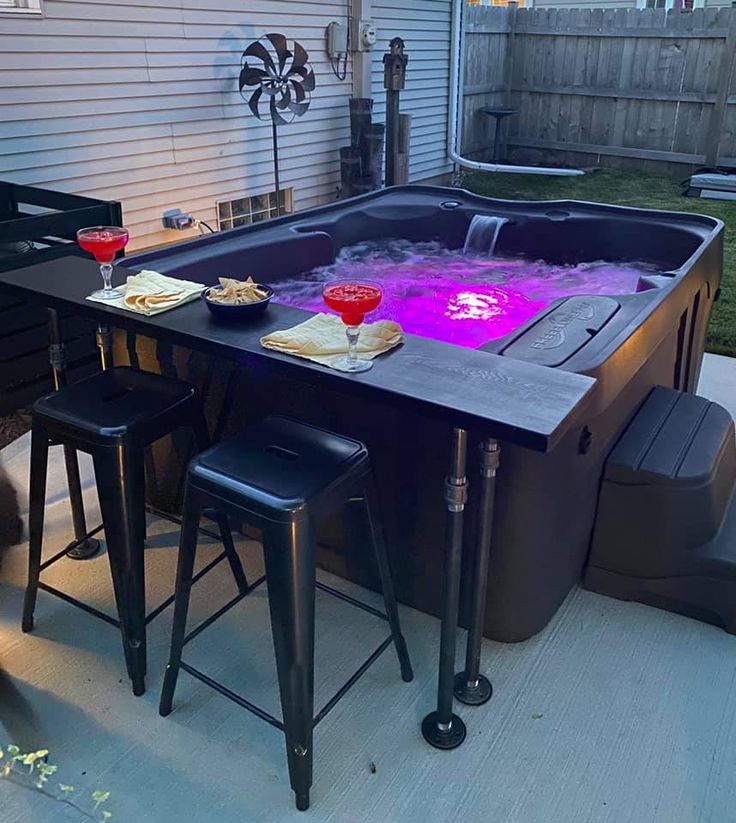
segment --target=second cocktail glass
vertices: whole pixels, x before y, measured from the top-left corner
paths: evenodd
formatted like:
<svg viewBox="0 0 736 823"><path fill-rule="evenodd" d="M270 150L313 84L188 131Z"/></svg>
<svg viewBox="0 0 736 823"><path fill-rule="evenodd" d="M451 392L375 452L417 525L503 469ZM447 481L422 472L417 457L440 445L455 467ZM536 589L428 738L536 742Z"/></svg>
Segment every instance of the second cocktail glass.
<svg viewBox="0 0 736 823"><path fill-rule="evenodd" d="M382 290L378 284L368 281L336 281L327 284L323 291L323 300L328 307L339 314L346 327L346 333L348 344L348 354L337 362L337 366L344 371L353 372L362 372L371 369L373 365L372 360L359 360L357 354L357 347L361 325L364 321L365 315L375 310L381 304Z"/></svg>
<svg viewBox="0 0 736 823"><path fill-rule="evenodd" d="M103 280L104 287L92 293L91 297L99 299L112 299L122 297L124 292L113 288L111 282L113 266L112 266L116 253L125 247L129 238L128 230L120 227L96 226L80 229L77 233L77 242L82 249L92 254L100 265L100 270Z"/></svg>

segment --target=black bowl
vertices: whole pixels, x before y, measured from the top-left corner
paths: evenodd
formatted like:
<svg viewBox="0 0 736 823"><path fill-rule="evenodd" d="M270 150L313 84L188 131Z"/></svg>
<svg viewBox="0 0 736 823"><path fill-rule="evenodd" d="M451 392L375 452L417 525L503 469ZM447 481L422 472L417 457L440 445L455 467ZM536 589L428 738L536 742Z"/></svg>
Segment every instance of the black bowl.
<svg viewBox="0 0 736 823"><path fill-rule="evenodd" d="M202 298L209 311L218 319L231 321L246 320L259 316L265 311L274 293L273 289L267 285L257 284L259 288L267 292L267 296L258 301L241 304L228 304L209 300L208 296L211 292L221 290L222 286L213 286L206 289L202 292Z"/></svg>

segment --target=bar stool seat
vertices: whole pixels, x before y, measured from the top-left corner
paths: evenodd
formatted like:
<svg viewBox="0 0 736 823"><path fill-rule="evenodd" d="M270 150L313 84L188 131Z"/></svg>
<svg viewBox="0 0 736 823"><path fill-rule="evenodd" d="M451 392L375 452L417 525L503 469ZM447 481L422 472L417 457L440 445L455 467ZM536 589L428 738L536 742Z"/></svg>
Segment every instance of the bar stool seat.
<svg viewBox="0 0 736 823"><path fill-rule="evenodd" d="M367 466L368 452L363 443L285 418L271 417L241 435L196 457L189 467L189 481L195 487L241 506L246 505L251 514L272 521L290 522L297 511L309 503L313 506L320 504L320 496L331 491L332 484Z"/></svg>
<svg viewBox="0 0 736 823"><path fill-rule="evenodd" d="M90 442L109 446L111 439L131 437L150 442L170 431L179 411L183 412L185 420L191 420L192 406L198 406L197 389L190 384L160 375L139 371L126 367L115 367L92 376L39 399L33 407L33 415L48 428L63 434L65 426L76 440L88 436Z"/></svg>
<svg viewBox="0 0 736 823"><path fill-rule="evenodd" d="M121 632L127 668L135 695L145 692L146 656L146 624L174 601L173 595L147 615L145 611L144 544L146 533L144 451L146 446L181 427L191 428L198 450L207 449L211 442L195 386L174 379L125 367L114 367L39 399L33 406L32 423L29 524L29 578L25 595L22 625L23 632L32 631L37 592L40 588L118 627ZM118 614L117 620L41 581L41 571L65 555L66 549L41 564L48 450L55 443L91 454L93 458L97 488ZM247 591L248 584L233 543L227 519L217 516L224 552L200 573L199 577L223 559L227 559L240 591Z"/></svg>
<svg viewBox="0 0 736 823"><path fill-rule="evenodd" d="M409 682L414 677L401 629L379 514L368 451L362 443L295 420L273 417L193 458L188 471L184 505L171 651L161 697L160 714L169 715L180 667L285 733L290 779L298 810L308 808L313 766L313 728L393 641L404 681ZM199 513L207 506L262 531L272 631L278 673L283 723L182 660L183 646L243 598L238 596L194 630L185 635L189 595L194 564ZM315 586L388 621L392 633L328 703L314 716L314 618ZM386 614L316 581L315 538L316 521L350 502L360 503L367 541L372 543L383 591Z"/></svg>

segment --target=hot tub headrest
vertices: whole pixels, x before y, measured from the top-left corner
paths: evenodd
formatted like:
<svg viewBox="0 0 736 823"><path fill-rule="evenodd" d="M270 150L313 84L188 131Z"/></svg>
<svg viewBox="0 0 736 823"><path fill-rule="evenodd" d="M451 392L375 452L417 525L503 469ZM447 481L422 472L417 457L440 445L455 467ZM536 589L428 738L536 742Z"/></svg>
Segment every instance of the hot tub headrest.
<svg viewBox="0 0 736 823"><path fill-rule="evenodd" d="M259 282L266 283L294 276L320 266L334 263L335 251L332 237L320 231L304 235L293 234L265 243L255 244L251 235L235 234L229 238L218 235L220 243L205 244L195 241L183 244L179 252L175 253L169 248L127 258L125 265L136 270L151 268L163 273L208 284L216 283L219 277L231 277L241 279L251 276Z"/></svg>

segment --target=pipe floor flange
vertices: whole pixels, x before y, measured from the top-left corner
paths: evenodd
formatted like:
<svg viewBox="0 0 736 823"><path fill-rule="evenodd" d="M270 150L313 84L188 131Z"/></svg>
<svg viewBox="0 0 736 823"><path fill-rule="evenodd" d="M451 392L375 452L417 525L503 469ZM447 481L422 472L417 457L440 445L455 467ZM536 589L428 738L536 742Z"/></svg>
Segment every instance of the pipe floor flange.
<svg viewBox="0 0 736 823"><path fill-rule="evenodd" d="M489 701L493 693L493 688L491 682L482 674L478 675L477 685L470 688L464 672L460 672L455 675L454 686L454 697L466 705L477 706L482 705Z"/></svg>
<svg viewBox="0 0 736 823"><path fill-rule="evenodd" d="M89 559L97 555L100 549L100 541L95 538L88 538L72 548L67 552L66 556L74 560L84 560Z"/></svg>
<svg viewBox="0 0 736 823"><path fill-rule="evenodd" d="M437 718L437 712L433 711L424 718L421 728L423 737L427 743L436 748L444 750L450 750L456 748L462 744L466 737L467 731L464 722L456 715L452 715L450 728L446 730L439 729Z"/></svg>

